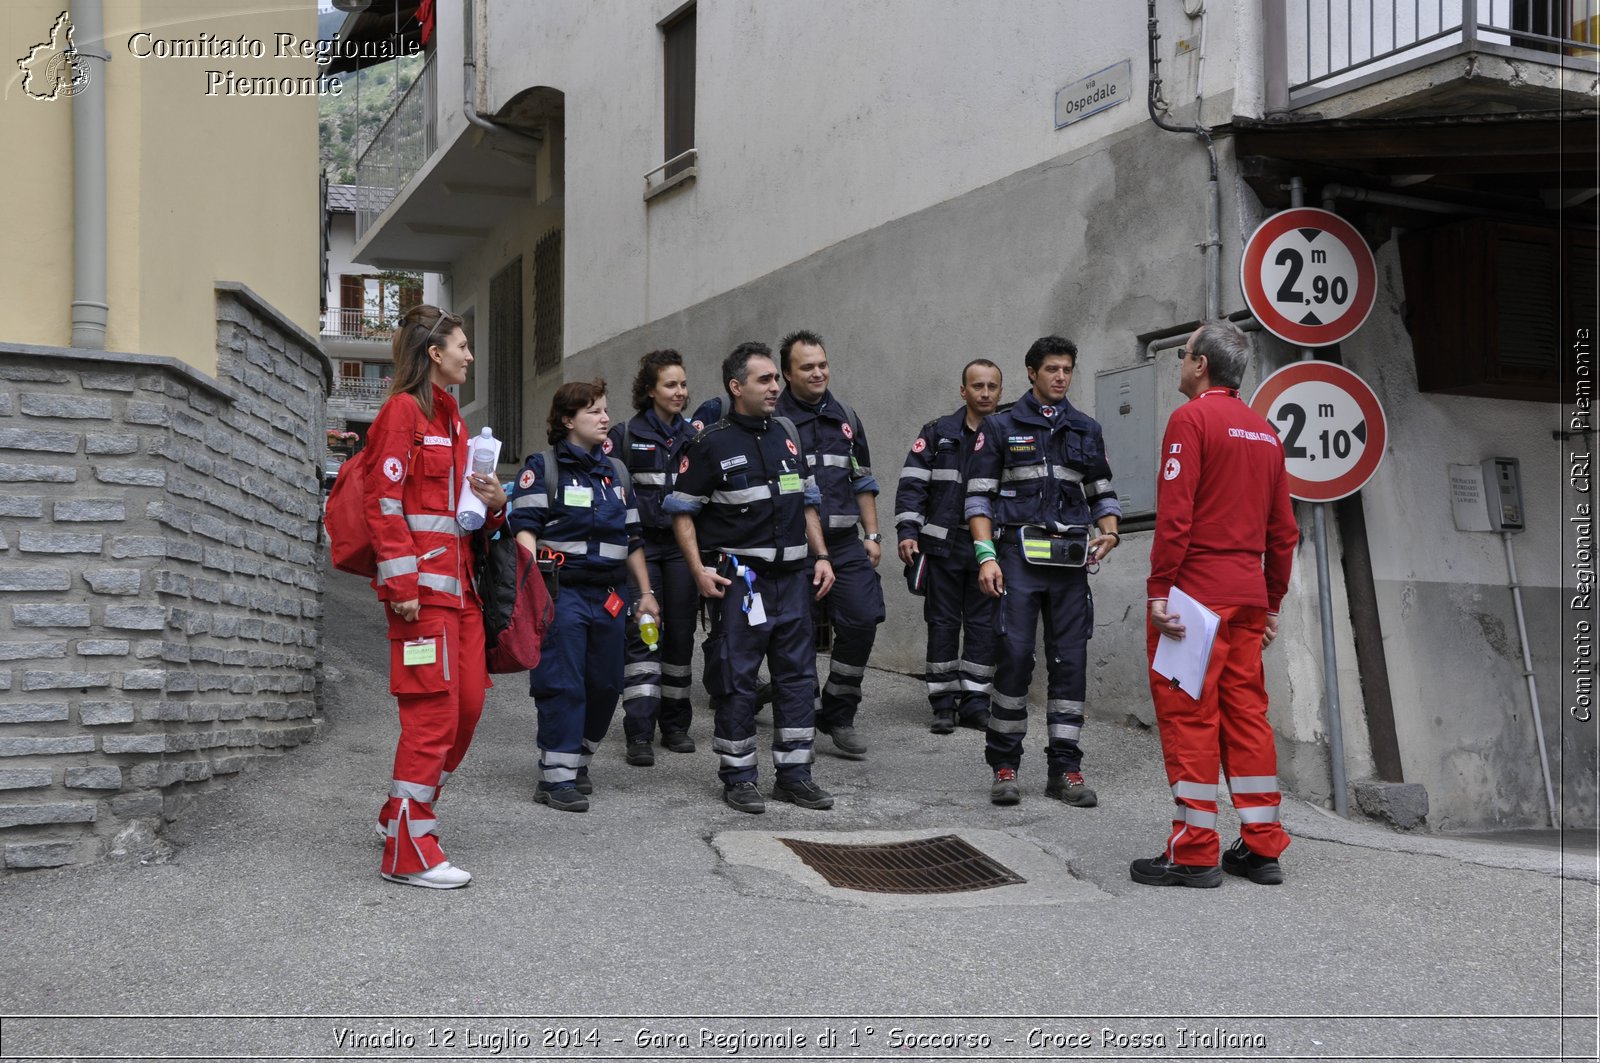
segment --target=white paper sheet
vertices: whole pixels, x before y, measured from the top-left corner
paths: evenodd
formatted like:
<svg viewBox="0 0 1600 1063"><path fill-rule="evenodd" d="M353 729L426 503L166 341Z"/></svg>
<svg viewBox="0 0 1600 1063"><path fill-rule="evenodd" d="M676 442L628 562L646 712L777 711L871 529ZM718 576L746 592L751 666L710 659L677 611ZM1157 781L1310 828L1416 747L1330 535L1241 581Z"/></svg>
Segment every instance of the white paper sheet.
<svg viewBox="0 0 1600 1063"><path fill-rule="evenodd" d="M1179 616L1187 631L1181 640L1161 634L1151 668L1156 674L1177 681L1180 688L1197 700L1201 697L1206 671L1220 621L1217 614L1173 585L1167 600L1167 612Z"/></svg>

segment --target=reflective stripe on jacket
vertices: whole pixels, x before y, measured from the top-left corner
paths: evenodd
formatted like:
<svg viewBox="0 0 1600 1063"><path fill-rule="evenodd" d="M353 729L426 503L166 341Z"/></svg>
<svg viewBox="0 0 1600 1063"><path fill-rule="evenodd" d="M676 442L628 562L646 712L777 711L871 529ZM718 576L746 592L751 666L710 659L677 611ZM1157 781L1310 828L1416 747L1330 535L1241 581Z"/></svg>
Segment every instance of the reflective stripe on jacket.
<svg viewBox="0 0 1600 1063"><path fill-rule="evenodd" d="M998 527L1036 524L1058 532L1070 525L1086 525L1105 515L1121 515L1099 423L1063 401L1056 407L1043 407L1032 390L1009 410L988 416L981 426L967 468L965 516L988 516Z"/></svg>
<svg viewBox="0 0 1600 1063"><path fill-rule="evenodd" d="M966 485L963 471L977 433L966 428L966 409L964 405L954 413L934 420L923 426L902 467L895 497L895 523L899 540L917 540L921 551L932 556L946 556L954 549L970 546L964 511Z"/></svg>
<svg viewBox="0 0 1600 1063"><path fill-rule="evenodd" d="M828 390L815 406L798 401L788 388L778 398L775 414L789 418L797 427L805 453L808 471L814 476L820 493L819 518L825 535L853 534L861 516L856 495L863 493L879 494L879 486L872 473L869 447L864 428Z"/></svg>
<svg viewBox="0 0 1600 1063"><path fill-rule="evenodd" d="M455 400L442 387L432 386L433 417L426 417L413 395L404 394L387 399L368 432L366 449L371 452L364 507L377 562L377 576L372 583L382 601L420 600L422 604L460 608L477 598L473 584L475 537L459 528L455 515L466 470L468 437ZM490 533L499 527L503 517L495 516L485 525Z"/></svg>
<svg viewBox="0 0 1600 1063"><path fill-rule="evenodd" d="M518 476L508 509L512 532L530 531L539 541L539 546L564 554L563 572L582 572L591 577L621 581L629 552L640 546L639 514L633 506L611 460L599 446L584 452L566 440L554 446L558 468L552 477L545 467L546 450L530 454Z"/></svg>

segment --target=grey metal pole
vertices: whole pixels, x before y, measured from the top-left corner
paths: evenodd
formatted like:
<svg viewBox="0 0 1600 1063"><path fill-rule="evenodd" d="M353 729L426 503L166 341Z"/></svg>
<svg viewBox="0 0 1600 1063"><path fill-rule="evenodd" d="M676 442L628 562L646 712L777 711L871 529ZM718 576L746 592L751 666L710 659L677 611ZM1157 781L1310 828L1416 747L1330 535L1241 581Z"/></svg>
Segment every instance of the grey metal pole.
<svg viewBox="0 0 1600 1063"><path fill-rule="evenodd" d="M1318 580L1320 625L1322 630L1322 644L1326 719L1330 749L1330 772L1334 812L1342 818L1348 814L1347 785L1344 758L1341 705L1339 691L1326 525L1326 504L1313 504L1314 538ZM1304 184L1297 175L1290 180L1291 206L1300 207L1304 205ZM1310 348L1300 348L1301 360L1315 360L1315 351Z"/></svg>
<svg viewBox="0 0 1600 1063"><path fill-rule="evenodd" d="M1517 574L1510 532L1502 531L1501 535L1505 549L1510 587L1512 592L1523 663L1523 673L1527 687L1549 812L1549 820L1552 828L1560 828L1545 737L1541 717L1541 713L1536 681L1526 629L1520 582Z"/></svg>

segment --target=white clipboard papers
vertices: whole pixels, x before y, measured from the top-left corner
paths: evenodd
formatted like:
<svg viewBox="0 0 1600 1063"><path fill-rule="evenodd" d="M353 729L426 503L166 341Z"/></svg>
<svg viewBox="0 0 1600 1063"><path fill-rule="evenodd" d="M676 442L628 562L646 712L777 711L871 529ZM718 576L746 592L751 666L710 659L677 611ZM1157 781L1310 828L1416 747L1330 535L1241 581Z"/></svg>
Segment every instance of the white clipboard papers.
<svg viewBox="0 0 1600 1063"><path fill-rule="evenodd" d="M1219 615L1173 585L1167 600L1167 611L1180 617L1187 631L1181 640L1162 634L1159 638L1151 668L1156 674L1175 681L1179 688L1198 701L1203 691L1205 676L1220 620Z"/></svg>

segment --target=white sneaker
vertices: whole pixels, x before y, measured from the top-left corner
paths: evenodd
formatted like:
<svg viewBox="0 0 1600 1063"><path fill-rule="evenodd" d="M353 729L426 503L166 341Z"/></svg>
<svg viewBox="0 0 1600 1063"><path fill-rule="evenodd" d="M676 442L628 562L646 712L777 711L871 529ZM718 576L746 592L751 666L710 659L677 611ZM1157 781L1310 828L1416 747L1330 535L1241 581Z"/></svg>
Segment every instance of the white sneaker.
<svg viewBox="0 0 1600 1063"><path fill-rule="evenodd" d="M454 867L449 861L444 861L422 872L411 874L380 873L384 879L394 882L434 889L454 889L466 886L471 882L472 876L467 871Z"/></svg>

